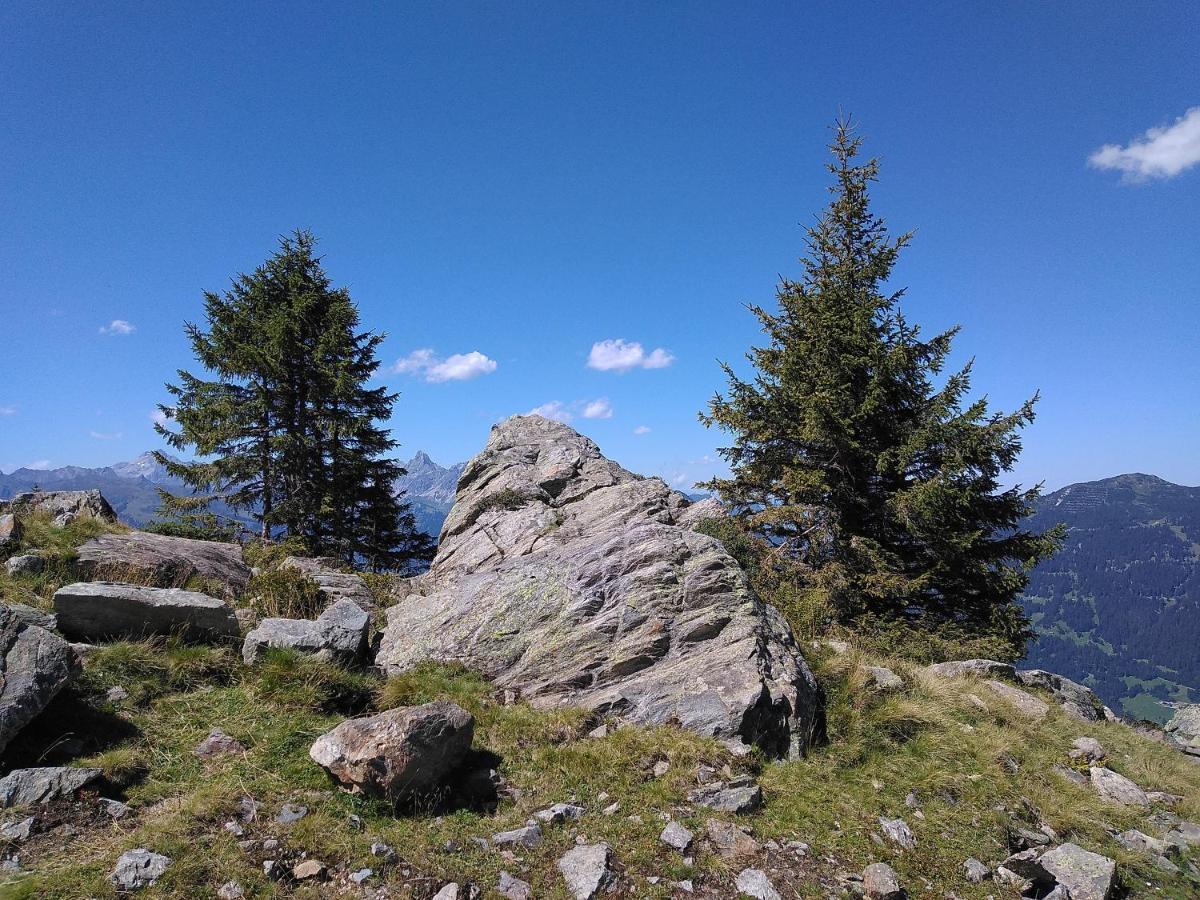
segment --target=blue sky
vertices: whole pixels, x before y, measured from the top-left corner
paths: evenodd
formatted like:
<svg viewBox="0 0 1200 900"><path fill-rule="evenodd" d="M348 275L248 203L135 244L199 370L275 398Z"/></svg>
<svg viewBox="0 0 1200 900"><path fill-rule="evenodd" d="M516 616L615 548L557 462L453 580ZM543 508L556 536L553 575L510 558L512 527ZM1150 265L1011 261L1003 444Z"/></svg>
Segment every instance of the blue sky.
<svg viewBox="0 0 1200 900"><path fill-rule="evenodd" d="M959 322L958 360L976 356L976 388L1007 409L1038 388L1044 396L1016 477L1050 486L1138 470L1188 484L1200 483L1200 291L1196 288L1200 210L1200 84L1200 6L1185 3L821 4L592 3L288 4L4 4L0 17L0 466L113 463L156 445L149 416L176 368L192 366L181 324L200 315L202 290L217 290L271 253L277 235L301 226L318 233L331 277L349 287L369 328L387 331L385 380L402 393L393 424L404 457L421 448L445 463L476 453L494 420L550 404L626 466L685 484L711 473L721 436L698 425L695 414L722 383L716 360L736 360L759 336L744 302L771 303L777 274L796 275L804 224L825 204L827 127L839 112L853 112L884 170L875 205L895 229L918 231L896 273L909 317L935 330Z"/></svg>

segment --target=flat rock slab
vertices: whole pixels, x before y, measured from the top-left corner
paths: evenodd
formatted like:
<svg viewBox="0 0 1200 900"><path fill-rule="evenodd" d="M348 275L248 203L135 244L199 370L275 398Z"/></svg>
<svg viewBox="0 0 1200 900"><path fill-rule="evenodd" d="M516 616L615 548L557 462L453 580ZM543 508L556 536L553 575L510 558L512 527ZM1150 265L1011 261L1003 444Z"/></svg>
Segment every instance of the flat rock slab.
<svg viewBox="0 0 1200 900"><path fill-rule="evenodd" d="M123 533L105 534L84 544L78 551L77 569L86 580L127 580L147 581L161 587L183 587L196 578L203 579L208 589L230 600L244 591L251 576L250 567L243 561L240 544L215 542L167 536L137 531Z"/></svg>
<svg viewBox="0 0 1200 900"><path fill-rule="evenodd" d="M400 802L414 801L437 791L446 775L460 763L470 748L474 731L474 718L453 702L438 701L421 706L396 708L374 716L348 720L316 740L310 750L310 757L329 772L341 784L354 792Z"/></svg>
<svg viewBox="0 0 1200 900"><path fill-rule="evenodd" d="M93 641L179 634L190 640L222 640L240 636L238 622L231 607L221 600L201 593L174 588L154 588L107 582L79 582L62 588L54 594L54 604L59 630L76 640Z"/></svg>
<svg viewBox="0 0 1200 900"><path fill-rule="evenodd" d="M265 619L246 635L243 645L242 658L248 665L257 662L268 648L285 648L339 662L346 663L356 662L366 654L370 615L351 599L341 599L328 608L315 620L272 618Z"/></svg>
<svg viewBox="0 0 1200 900"><path fill-rule="evenodd" d="M1015 678L1015 669L1011 664L985 659L970 659L968 660L957 660L934 664L927 667L929 673L939 677L952 678L971 676L982 678L1002 678L1011 679Z"/></svg>
<svg viewBox="0 0 1200 900"><path fill-rule="evenodd" d="M1120 805L1146 808L1150 807L1150 801L1144 790L1131 780L1105 767L1093 766L1089 769L1090 783L1103 800Z"/></svg>
<svg viewBox="0 0 1200 900"><path fill-rule="evenodd" d="M69 644L56 634L36 624L38 612L27 607L21 609L0 605L0 723L0 751L51 702L54 698L81 670L80 660Z"/></svg>
<svg viewBox="0 0 1200 900"><path fill-rule="evenodd" d="M466 466L430 573L404 583L411 593L390 609L376 664L392 675L428 659L466 664L539 707L579 706L641 724L676 722L691 730L730 742L756 745L772 756L796 755L820 732L822 717L819 690L782 615L753 595L743 572L718 541L691 529L690 501L655 478L639 478L603 456L595 444L565 425L535 416L516 416L494 427L485 450Z"/></svg>
<svg viewBox="0 0 1200 900"><path fill-rule="evenodd" d="M76 791L96 780L103 774L100 768L62 767L37 767L14 770L0 780L0 807L19 806L45 802L62 797L69 797Z"/></svg>
<svg viewBox="0 0 1200 900"><path fill-rule="evenodd" d="M614 876L609 867L611 847L605 841L593 844L582 844L571 849L558 860L557 865L565 880L568 892L577 900L591 900L612 884Z"/></svg>

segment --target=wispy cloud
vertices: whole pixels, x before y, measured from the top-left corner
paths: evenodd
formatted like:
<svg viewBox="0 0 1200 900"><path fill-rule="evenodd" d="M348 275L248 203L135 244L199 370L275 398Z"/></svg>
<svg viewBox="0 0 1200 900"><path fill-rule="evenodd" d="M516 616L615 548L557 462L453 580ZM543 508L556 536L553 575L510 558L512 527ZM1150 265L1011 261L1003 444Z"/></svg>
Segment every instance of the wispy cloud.
<svg viewBox="0 0 1200 900"><path fill-rule="evenodd" d="M598 398L598 399L585 403L582 414L583 418L588 419L607 419L612 418L614 411L610 401L606 398Z"/></svg>
<svg viewBox="0 0 1200 900"><path fill-rule="evenodd" d="M122 437L122 432L98 432L93 430L89 432L90 435L93 439L106 441L118 439Z"/></svg>
<svg viewBox="0 0 1200 900"><path fill-rule="evenodd" d="M16 414L18 408L14 405L0 405L0 416L10 416Z"/></svg>
<svg viewBox="0 0 1200 900"><path fill-rule="evenodd" d="M431 348L421 348L412 352L399 360L392 366L390 371L397 374L422 375L427 382L438 383L449 381L468 380L494 372L499 363L478 351L452 355L440 360Z"/></svg>
<svg viewBox="0 0 1200 900"><path fill-rule="evenodd" d="M568 423L572 421L574 417L566 405L559 401L550 401L534 408L528 411L525 415L535 415L561 422Z"/></svg>
<svg viewBox="0 0 1200 900"><path fill-rule="evenodd" d="M648 426L644 425L639 425L633 430L633 434L640 436L645 435L650 433L652 429Z"/></svg>
<svg viewBox="0 0 1200 900"><path fill-rule="evenodd" d="M126 320L114 319L109 325L100 327L99 333L109 335L128 335L136 331L136 326Z"/></svg>
<svg viewBox="0 0 1200 900"><path fill-rule="evenodd" d="M48 470L51 466L51 460L47 459L42 459L31 462L24 465L23 468L34 470Z"/></svg>
<svg viewBox="0 0 1200 900"><path fill-rule="evenodd" d="M169 420L166 414L160 409L156 408L150 412L148 417L153 424L160 425L165 425Z"/></svg>
<svg viewBox="0 0 1200 900"><path fill-rule="evenodd" d="M1171 178L1200 163L1200 105L1190 109L1171 125L1150 128L1140 137L1123 146L1113 144L1105 145L1091 154L1088 161L1091 166L1100 169L1114 169L1122 172L1126 181L1138 182L1153 179L1166 179Z"/></svg>
<svg viewBox="0 0 1200 900"><path fill-rule="evenodd" d="M587 366L595 370L625 372L635 368L653 369L666 368L676 359L670 352L662 348L657 348L647 353L642 344L638 342L629 342L622 339L609 339L594 343L590 351Z"/></svg>

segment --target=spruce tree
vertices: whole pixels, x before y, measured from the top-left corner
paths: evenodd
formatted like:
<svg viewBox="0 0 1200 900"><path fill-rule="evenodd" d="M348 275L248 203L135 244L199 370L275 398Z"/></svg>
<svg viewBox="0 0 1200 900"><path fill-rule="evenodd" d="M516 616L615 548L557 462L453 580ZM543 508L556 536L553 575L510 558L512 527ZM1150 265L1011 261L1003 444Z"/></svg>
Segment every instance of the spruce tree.
<svg viewBox="0 0 1200 900"><path fill-rule="evenodd" d="M1012 468L1021 449L1020 430L1033 420L1036 395L1011 413L990 412L985 398L969 402L972 364L942 376L958 327L926 339L901 311L902 291L889 288L888 279L911 234L891 237L882 219L870 210L869 187L878 178L877 160L858 162L860 142L848 121L838 121L832 148L832 202L807 233L802 279L780 281L777 311L751 306L768 340L748 353L754 376L745 380L723 363L729 391L715 395L701 421L731 433L732 445L720 450L732 473L703 485L718 492L747 530L764 538L827 597L840 622L913 626L949 634L987 634L1012 657L1021 655L1030 632L1017 601L1031 567L1057 550L1061 534L1020 529L1041 489L1001 488L1001 476Z"/></svg>
<svg viewBox="0 0 1200 900"><path fill-rule="evenodd" d="M200 461L181 464L159 454L159 461L196 491L194 497L163 498L167 514L186 515L217 500L254 515L264 539L284 535L302 540L310 552L376 568L403 568L408 561L431 556L431 540L417 532L406 503L395 495L393 484L405 471L389 456L398 446L381 423L390 417L397 395L368 384L378 366L377 349L385 336L361 330L359 314L347 290L333 287L315 251L313 235L302 231L281 239L278 251L252 274L236 276L227 292L205 294L206 329L190 323L185 326L197 359L212 378L205 379L180 370L178 384L167 384L174 401L161 409L179 428L157 428L175 449L193 448Z"/></svg>

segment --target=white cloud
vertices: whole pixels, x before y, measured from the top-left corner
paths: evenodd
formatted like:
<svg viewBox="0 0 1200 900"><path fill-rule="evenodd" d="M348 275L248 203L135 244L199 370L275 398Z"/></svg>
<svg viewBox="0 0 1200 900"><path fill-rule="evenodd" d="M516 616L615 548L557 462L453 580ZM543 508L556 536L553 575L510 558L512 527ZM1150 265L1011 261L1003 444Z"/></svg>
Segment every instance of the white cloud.
<svg viewBox="0 0 1200 900"><path fill-rule="evenodd" d="M17 411L17 407L14 405L0 405L0 416L9 416L14 415Z"/></svg>
<svg viewBox="0 0 1200 900"><path fill-rule="evenodd" d="M125 320L116 319L106 326L102 326L99 330L99 334L118 335L128 335L132 333L136 330L136 326Z"/></svg>
<svg viewBox="0 0 1200 900"><path fill-rule="evenodd" d="M535 415L565 423L572 421L573 415L567 407L561 401L550 401L534 408L528 411L525 415Z"/></svg>
<svg viewBox="0 0 1200 900"><path fill-rule="evenodd" d="M607 419L612 418L614 412L610 401L606 398L599 398L585 404L582 413L583 418L588 419Z"/></svg>
<svg viewBox="0 0 1200 900"><path fill-rule="evenodd" d="M122 432L114 432L106 433L93 431L88 432L93 439L100 440L105 440L105 441L118 439L122 437Z"/></svg>
<svg viewBox="0 0 1200 900"><path fill-rule="evenodd" d="M47 459L43 459L28 463L22 468L33 470L48 470L51 465L51 461Z"/></svg>
<svg viewBox="0 0 1200 900"><path fill-rule="evenodd" d="M1099 169L1115 169L1121 171L1126 181L1142 181L1153 178L1165 179L1173 177L1200 163L1200 105L1190 109L1171 125L1151 128L1124 147L1113 144L1106 145L1092 153L1088 160L1090 165Z"/></svg>
<svg viewBox="0 0 1200 900"><path fill-rule="evenodd" d="M454 354L444 359L439 359L431 348L421 348L412 352L395 363L390 371L396 374L421 374L427 382L436 383L457 380L468 380L494 372L498 365L496 361L477 351L473 351L463 354Z"/></svg>
<svg viewBox="0 0 1200 900"><path fill-rule="evenodd" d="M587 367L601 371L625 372L635 368L657 369L669 366L675 359L671 353L661 347L647 353L640 342L629 342L622 339L611 339L595 342L590 350Z"/></svg>
<svg viewBox="0 0 1200 900"><path fill-rule="evenodd" d="M641 436L650 433L652 429L648 426L643 425L639 425L633 430L633 434Z"/></svg>
<svg viewBox="0 0 1200 900"><path fill-rule="evenodd" d="M149 413L149 418L151 422L157 425L165 425L169 420L166 414L160 409L156 408Z"/></svg>

